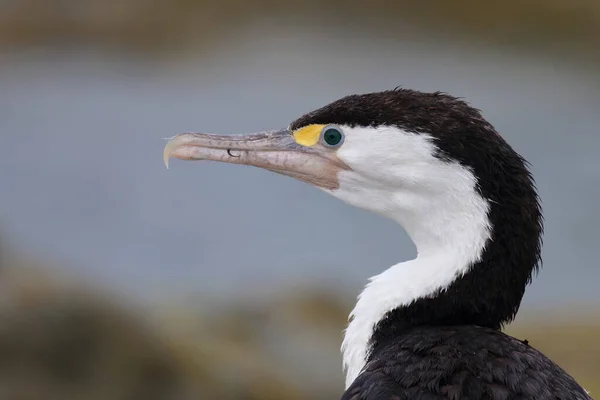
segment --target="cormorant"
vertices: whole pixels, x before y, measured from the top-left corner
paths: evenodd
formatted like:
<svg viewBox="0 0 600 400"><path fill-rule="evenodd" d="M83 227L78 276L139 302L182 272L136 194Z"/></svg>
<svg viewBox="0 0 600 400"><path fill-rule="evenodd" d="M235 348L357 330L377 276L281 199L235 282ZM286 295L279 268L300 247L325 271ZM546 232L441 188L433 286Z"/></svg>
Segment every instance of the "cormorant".
<svg viewBox="0 0 600 400"><path fill-rule="evenodd" d="M417 399L591 399L588 393L559 366L527 343L501 332L503 325L513 320L519 308L525 289L540 266L543 222L537 191L527 163L497 132L479 111L462 100L441 92L429 93L397 88L393 90L344 97L298 118L285 129L248 135L180 134L171 139L164 150L165 163L172 157L188 160L208 160L255 166L292 177L311 184L352 205L379 213L401 224L417 247L417 258L399 263L370 279L351 313L342 346L346 385L342 400Z"/></svg>

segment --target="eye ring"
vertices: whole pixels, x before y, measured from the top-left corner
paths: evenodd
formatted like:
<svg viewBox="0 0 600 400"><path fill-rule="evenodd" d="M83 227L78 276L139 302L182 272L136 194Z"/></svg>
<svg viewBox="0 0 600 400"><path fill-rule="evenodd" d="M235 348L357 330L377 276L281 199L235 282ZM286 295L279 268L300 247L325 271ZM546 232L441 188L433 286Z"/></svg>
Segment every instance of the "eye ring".
<svg viewBox="0 0 600 400"><path fill-rule="evenodd" d="M343 144L345 136L342 130L338 126L334 125L327 125L322 129L321 136L321 142L325 147L335 148L339 147Z"/></svg>

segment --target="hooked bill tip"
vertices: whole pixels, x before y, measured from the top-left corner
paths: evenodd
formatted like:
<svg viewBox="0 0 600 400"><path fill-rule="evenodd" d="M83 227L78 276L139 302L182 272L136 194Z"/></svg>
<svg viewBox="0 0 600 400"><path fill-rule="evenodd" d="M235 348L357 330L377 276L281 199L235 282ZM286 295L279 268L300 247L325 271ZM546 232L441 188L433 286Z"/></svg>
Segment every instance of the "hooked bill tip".
<svg viewBox="0 0 600 400"><path fill-rule="evenodd" d="M171 152L173 145L173 140L172 142L173 137L171 138L166 138L168 141L163 151L163 161L166 168L169 169L169 161Z"/></svg>

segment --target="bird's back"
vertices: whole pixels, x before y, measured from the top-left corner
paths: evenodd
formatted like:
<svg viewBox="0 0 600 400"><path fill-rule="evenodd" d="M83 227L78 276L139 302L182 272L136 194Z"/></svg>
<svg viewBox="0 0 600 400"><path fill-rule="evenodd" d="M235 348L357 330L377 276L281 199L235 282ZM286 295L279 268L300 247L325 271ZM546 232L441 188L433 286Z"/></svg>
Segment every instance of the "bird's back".
<svg viewBox="0 0 600 400"><path fill-rule="evenodd" d="M421 327L412 329L401 336L380 345L373 351L363 371L342 396L342 400L431 399L477 400L482 399L506 400L519 399L554 400L560 399L587 400L592 398L565 371L544 355L526 343L496 330L472 326L455 326L451 327Z"/></svg>

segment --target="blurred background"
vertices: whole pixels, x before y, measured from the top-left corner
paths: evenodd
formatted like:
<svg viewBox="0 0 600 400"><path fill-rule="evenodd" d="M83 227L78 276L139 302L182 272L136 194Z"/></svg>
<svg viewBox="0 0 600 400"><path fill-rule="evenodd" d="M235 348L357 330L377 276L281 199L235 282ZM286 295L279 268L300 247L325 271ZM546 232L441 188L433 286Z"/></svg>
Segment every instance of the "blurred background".
<svg viewBox="0 0 600 400"><path fill-rule="evenodd" d="M600 2L596 0L423 0L419 1L265 0L0 0L0 399L36 400L335 399L343 392L340 346L347 315L367 278L398 262L414 257L414 247L400 227L382 217L353 208L303 183L264 171L223 164L173 162L168 172L162 163L163 138L185 131L240 133L283 127L296 117L342 96L402 86L427 91L442 90L471 101L532 164L545 211L544 267L526 294L517 320L506 329L549 355L596 395L600 390L600 310L598 255L600 187ZM313 247L296 246L309 236Z"/></svg>

